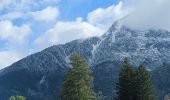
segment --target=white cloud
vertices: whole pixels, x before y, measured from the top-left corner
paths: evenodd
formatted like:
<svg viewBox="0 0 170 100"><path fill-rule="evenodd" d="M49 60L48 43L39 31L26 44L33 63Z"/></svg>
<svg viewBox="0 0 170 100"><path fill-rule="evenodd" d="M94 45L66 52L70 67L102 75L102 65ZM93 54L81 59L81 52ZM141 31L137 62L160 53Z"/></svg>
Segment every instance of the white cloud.
<svg viewBox="0 0 170 100"><path fill-rule="evenodd" d="M1 0L0 6L0 10L4 9L5 8L12 3L12 0Z"/></svg>
<svg viewBox="0 0 170 100"><path fill-rule="evenodd" d="M0 51L0 69L2 69L6 67L19 60L24 57L24 53L23 55L21 52L13 50L8 50L10 51Z"/></svg>
<svg viewBox="0 0 170 100"><path fill-rule="evenodd" d="M83 19L82 18L78 18L74 21L68 21L66 22L62 21L58 21L53 28L50 29L42 35L35 40L35 44L41 46L42 46L42 48L56 44L59 44L68 42L76 39L85 38L93 36L99 36L105 33L114 21L120 19L126 15L127 15L129 9L124 9L123 7L123 3L121 2L117 5L113 5L107 8L99 8L89 13L87 17L87 21L83 21Z"/></svg>
<svg viewBox="0 0 170 100"><path fill-rule="evenodd" d="M146 30L152 28L162 28L170 31L170 10L169 12L170 4L170 0L139 0L141 1L135 0L125 0L123 1L127 4L125 5L133 8L133 12L128 15L127 17L122 20L122 23L131 28L142 30Z"/></svg>
<svg viewBox="0 0 170 100"><path fill-rule="evenodd" d="M118 20L122 18L128 14L130 9L126 8L123 7L123 2L120 2L116 5L111 5L110 7L106 8L99 8L93 11L88 14L88 22L92 24L105 30L107 30L113 23L113 22Z"/></svg>
<svg viewBox="0 0 170 100"><path fill-rule="evenodd" d="M38 38L36 39L35 44L39 45L40 46L45 46L45 47L56 44L65 43L70 41L73 40L81 38L85 38L89 37L103 34L104 32L103 30L88 23L89 22L82 21L82 18L78 18L74 21L70 22L66 22L60 21L56 23L54 27L50 29L44 34Z"/></svg>
<svg viewBox="0 0 170 100"><path fill-rule="evenodd" d="M12 11L22 11L27 10L31 8L31 6L35 5L37 3L33 0L1 0L0 9L0 10L4 10L4 8L7 12L9 10Z"/></svg>
<svg viewBox="0 0 170 100"><path fill-rule="evenodd" d="M30 11L32 9L39 7L43 6L41 5L45 6L57 4L62 0L1 0L0 6L0 10L4 10L5 8L5 10L14 11Z"/></svg>
<svg viewBox="0 0 170 100"><path fill-rule="evenodd" d="M59 15L59 9L56 7L49 7L51 6L47 7L41 10L35 11L29 11L25 12L19 11L14 11L6 13L2 15L0 15L0 20L12 20L21 19L19 20L23 19L22 20L24 19L30 21L28 22L33 21L32 19L36 20L37 21L42 21L51 22L55 22Z"/></svg>
<svg viewBox="0 0 170 100"><path fill-rule="evenodd" d="M13 25L12 22L11 22L7 20L3 21L1 21L0 24L0 30L1 28L0 33L0 39L3 40L7 41L11 43L15 43L14 42L22 44L25 40L27 36L31 33L31 30L29 26L28 25L16 26Z"/></svg>
<svg viewBox="0 0 170 100"><path fill-rule="evenodd" d="M42 2L49 3L56 3L62 1L60 0L42 0Z"/></svg>
<svg viewBox="0 0 170 100"><path fill-rule="evenodd" d="M40 11L33 12L31 13L34 19L40 21L55 21L56 19L59 15L59 11L57 7L48 7Z"/></svg>
<svg viewBox="0 0 170 100"><path fill-rule="evenodd" d="M7 13L3 15L0 16L0 20L14 20L22 17L24 15L20 12L10 12L8 13Z"/></svg>
<svg viewBox="0 0 170 100"><path fill-rule="evenodd" d="M5 51L0 51L0 69L1 69L17 61L26 55L28 55L28 52L30 52L25 50L30 49L31 49L31 45L30 40L32 40L32 38L30 38L30 34L32 31L32 26L34 26L36 27L33 27L36 31L37 25L41 24L41 22L38 22L34 20L43 21L55 21L59 14L58 6L57 8L56 5L61 0L0 0L0 13L1 11L0 18L0 45L2 45L0 49ZM46 25L50 26L51 23L47 23ZM25 51L25 53L24 54L21 52ZM34 36L35 35L31 35L33 38ZM43 10L38 10L41 9ZM36 51L31 51L34 52Z"/></svg>

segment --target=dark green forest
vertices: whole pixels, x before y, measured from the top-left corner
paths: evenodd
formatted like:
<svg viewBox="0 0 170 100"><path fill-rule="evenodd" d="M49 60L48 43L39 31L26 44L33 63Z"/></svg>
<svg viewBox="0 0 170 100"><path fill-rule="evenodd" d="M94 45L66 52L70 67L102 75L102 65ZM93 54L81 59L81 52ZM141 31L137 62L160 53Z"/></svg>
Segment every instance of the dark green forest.
<svg viewBox="0 0 170 100"><path fill-rule="evenodd" d="M137 68L134 67L129 63L128 58L125 58L122 64L119 74L118 82L116 84L116 88L112 91L116 90L112 95L110 98L110 100L157 100L155 94L151 79L150 74L146 69L144 65L141 65ZM101 91L96 92L95 90L94 92L94 80L93 75L91 70L88 66L85 60L78 54L73 54L70 58L71 64L70 62L70 66L67 72L65 80L64 80L60 95L60 100L105 100L106 98L102 93ZM27 99L23 96L12 96L7 100L25 100Z"/></svg>

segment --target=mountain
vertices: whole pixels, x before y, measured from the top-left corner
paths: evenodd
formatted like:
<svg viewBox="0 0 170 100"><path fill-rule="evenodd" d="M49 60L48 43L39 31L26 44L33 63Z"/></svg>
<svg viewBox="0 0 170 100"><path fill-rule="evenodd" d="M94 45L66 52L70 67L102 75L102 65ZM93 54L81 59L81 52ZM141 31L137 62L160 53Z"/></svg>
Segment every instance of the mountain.
<svg viewBox="0 0 170 100"><path fill-rule="evenodd" d="M96 92L101 91L106 98L104 99L108 100L114 95L115 91L114 89L118 76L122 60L127 56L131 62L135 67L140 64L144 64L148 69L153 71L160 67L162 65L170 62L170 32L163 30L155 30L155 29L143 31L134 30L127 27L119 25L118 23L114 23L107 32L103 35L99 37L91 37L93 38L75 40L71 42L61 45L55 45L35 54L29 56L23 59L0 71L0 100L7 100L8 97L12 95L19 94L26 96L30 100L58 100L60 94L62 83L65 77L65 74L69 66L69 59L70 55L76 52L80 53L82 57L83 57L87 60L88 64L93 71L94 79L94 88ZM161 91L161 93L157 92L159 97L162 99L162 97L170 92L170 87L165 87L156 80L159 80L156 75L158 75L155 71L153 75L153 79L157 91ZM163 90L166 88L166 91Z"/></svg>

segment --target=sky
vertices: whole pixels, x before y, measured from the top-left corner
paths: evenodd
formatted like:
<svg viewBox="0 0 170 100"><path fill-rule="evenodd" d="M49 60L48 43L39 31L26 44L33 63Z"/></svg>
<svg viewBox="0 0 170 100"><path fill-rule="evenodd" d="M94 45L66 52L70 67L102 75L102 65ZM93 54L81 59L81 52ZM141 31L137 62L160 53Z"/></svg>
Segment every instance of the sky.
<svg viewBox="0 0 170 100"><path fill-rule="evenodd" d="M72 40L82 38L87 38L93 36L99 36L103 34L119 15L115 15L110 13L116 11L116 9L121 9L121 3L117 0L0 0L0 58L0 69L4 68L21 59L29 55L42 50L50 46L59 44L63 44ZM106 19L107 21L104 25L100 24ZM105 14L110 14L105 19Z"/></svg>
<svg viewBox="0 0 170 100"><path fill-rule="evenodd" d="M105 33L108 29L115 21L119 20L121 25L125 25L131 28L142 30L145 30L149 28L159 28L163 29L170 30L170 10L169 12L170 4L170 0L0 0L0 62L0 69L4 68L21 59L29 55L42 50L50 46L59 44L63 44L70 41L77 39L82 39L94 36L100 36Z"/></svg>

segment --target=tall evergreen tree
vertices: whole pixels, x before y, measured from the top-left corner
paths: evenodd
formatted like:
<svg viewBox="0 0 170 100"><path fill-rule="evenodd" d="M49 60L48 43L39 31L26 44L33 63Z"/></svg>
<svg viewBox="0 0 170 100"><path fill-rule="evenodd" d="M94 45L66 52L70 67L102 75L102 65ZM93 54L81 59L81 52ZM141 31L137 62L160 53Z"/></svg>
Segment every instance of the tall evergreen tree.
<svg viewBox="0 0 170 100"><path fill-rule="evenodd" d="M127 58L125 58L125 59L122 66L121 70L120 71L119 78L118 82L119 81L117 84L117 95L116 99L119 100L135 100L135 89L134 87L135 83L134 79L135 81L135 74L136 74L133 68L129 63Z"/></svg>
<svg viewBox="0 0 170 100"><path fill-rule="evenodd" d="M137 100L155 100L154 91L153 93L153 88L149 72L147 71L143 65L140 65L137 70L137 76L136 74L137 78L137 81L136 79L137 84L136 86L137 92L136 90L137 96Z"/></svg>
<svg viewBox="0 0 170 100"><path fill-rule="evenodd" d="M66 80L64 82L62 92L61 99L64 100L96 100L95 94L92 89L92 85L93 79L92 74L89 68L88 68L85 60L81 58L79 54L75 54L70 58L71 62L72 68L69 69L66 76Z"/></svg>
<svg viewBox="0 0 170 100"><path fill-rule="evenodd" d="M119 77L119 81L117 85L117 100L155 100L154 91L153 93L153 88L149 72L147 71L143 65L140 65L137 70L134 70L132 66L129 63L126 57L123 64L123 65L121 69Z"/></svg>

